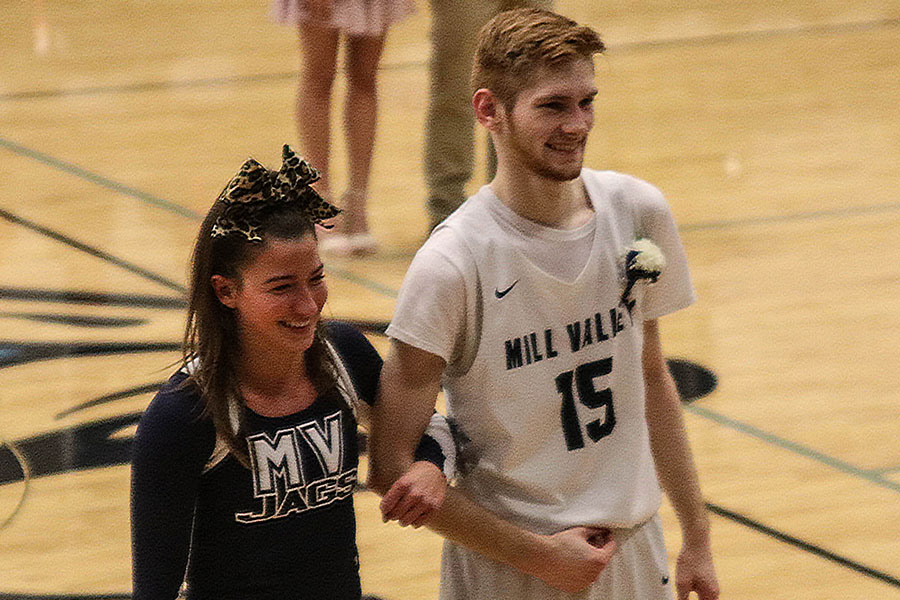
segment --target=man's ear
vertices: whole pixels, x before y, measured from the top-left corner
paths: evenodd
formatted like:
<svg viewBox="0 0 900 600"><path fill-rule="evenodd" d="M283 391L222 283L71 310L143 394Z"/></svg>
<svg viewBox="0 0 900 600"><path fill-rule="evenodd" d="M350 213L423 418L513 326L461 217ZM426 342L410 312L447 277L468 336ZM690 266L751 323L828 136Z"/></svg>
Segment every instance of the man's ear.
<svg viewBox="0 0 900 600"><path fill-rule="evenodd" d="M502 123L505 116L505 110L502 104L492 91L486 88L481 88L474 93L472 101L473 110L477 121L489 131L497 131Z"/></svg>
<svg viewBox="0 0 900 600"><path fill-rule="evenodd" d="M220 275L213 275L210 281L216 295L220 302L228 308L235 308L236 304L236 298L238 290L238 285L234 280Z"/></svg>

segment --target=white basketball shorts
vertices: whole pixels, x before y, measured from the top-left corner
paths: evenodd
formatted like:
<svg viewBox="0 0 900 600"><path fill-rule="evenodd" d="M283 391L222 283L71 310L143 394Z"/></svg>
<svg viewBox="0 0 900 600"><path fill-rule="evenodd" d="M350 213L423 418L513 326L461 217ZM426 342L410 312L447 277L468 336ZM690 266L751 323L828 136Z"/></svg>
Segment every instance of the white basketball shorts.
<svg viewBox="0 0 900 600"><path fill-rule="evenodd" d="M644 524L628 529L613 529L612 534L617 544L617 549L610 562L592 586L576 594L569 594L552 588L539 579L522 573L511 567L486 558L480 554L445 540L442 561L440 600L673 600L674 581L670 581L660 516L657 514Z"/></svg>

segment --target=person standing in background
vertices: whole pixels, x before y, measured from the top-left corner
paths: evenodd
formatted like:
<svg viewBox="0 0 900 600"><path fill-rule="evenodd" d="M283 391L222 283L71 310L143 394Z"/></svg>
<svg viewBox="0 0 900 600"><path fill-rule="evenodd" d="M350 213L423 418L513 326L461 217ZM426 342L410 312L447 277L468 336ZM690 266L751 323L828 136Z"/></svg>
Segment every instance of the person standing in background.
<svg viewBox="0 0 900 600"><path fill-rule="evenodd" d="M337 68L337 58L340 40L344 37L347 46L346 67L348 83L344 109L344 129L349 157L349 175L347 188L338 202L344 214L336 220L334 230L324 234L319 246L323 253L344 256L363 256L375 253L378 246L368 227L367 198L377 121L377 72L388 28L414 11L413 0L274 0L271 6L272 15L277 22L295 24L299 27L299 40L303 58L303 67L297 92L296 119L303 154L324 173L329 173L332 91ZM331 199L331 190L327 176L318 184L318 189L326 198Z"/></svg>
<svg viewBox="0 0 900 600"><path fill-rule="evenodd" d="M466 198L465 187L472 175L474 163L474 117L471 104L470 73L478 32L492 17L501 12L521 7L552 8L553 0L431 0L432 14L430 76L430 98L427 112L424 158L428 208L431 230L457 208ZM490 151L489 177L493 176L495 162L492 147Z"/></svg>

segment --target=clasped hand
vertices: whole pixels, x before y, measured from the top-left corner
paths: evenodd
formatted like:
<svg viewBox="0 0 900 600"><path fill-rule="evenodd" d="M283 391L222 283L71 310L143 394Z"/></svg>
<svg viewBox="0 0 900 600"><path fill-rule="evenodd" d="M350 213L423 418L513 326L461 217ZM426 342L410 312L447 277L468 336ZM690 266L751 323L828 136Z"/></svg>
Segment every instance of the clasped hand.
<svg viewBox="0 0 900 600"><path fill-rule="evenodd" d="M411 525L415 528L421 527L432 513L442 505L446 494L447 480L442 471L435 464L425 461L414 462L404 475L397 479L382 499L380 507L384 521L397 520L402 527Z"/></svg>

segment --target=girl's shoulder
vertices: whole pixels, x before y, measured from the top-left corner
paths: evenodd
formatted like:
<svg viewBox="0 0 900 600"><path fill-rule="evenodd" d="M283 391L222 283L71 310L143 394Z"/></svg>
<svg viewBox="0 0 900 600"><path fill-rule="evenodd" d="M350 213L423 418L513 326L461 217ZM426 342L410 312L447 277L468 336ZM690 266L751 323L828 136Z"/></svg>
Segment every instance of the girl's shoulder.
<svg viewBox="0 0 900 600"><path fill-rule="evenodd" d="M382 364L382 360L377 351L362 332L355 326L349 323L338 321L330 321L325 324L326 334L349 374L357 393L361 399L369 404L373 403L376 396Z"/></svg>
<svg viewBox="0 0 900 600"><path fill-rule="evenodd" d="M193 382L185 370L181 370L174 374L163 384L142 415L138 432L145 435L149 434L158 439L174 442L179 440L214 437L214 429L210 420L204 413L204 403L199 389Z"/></svg>

